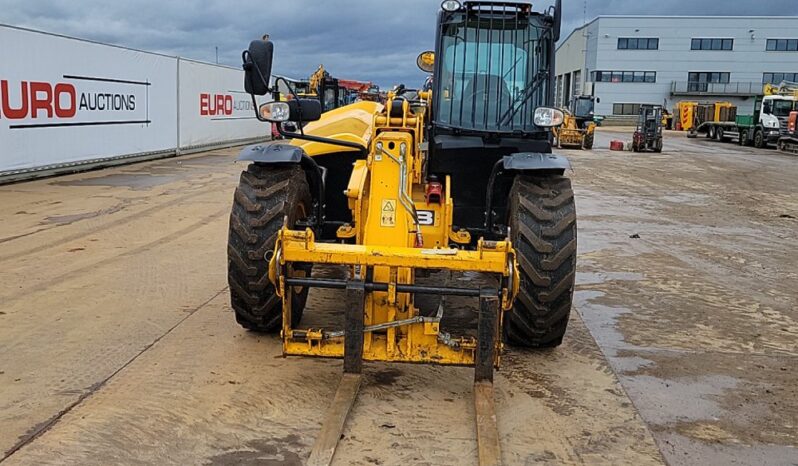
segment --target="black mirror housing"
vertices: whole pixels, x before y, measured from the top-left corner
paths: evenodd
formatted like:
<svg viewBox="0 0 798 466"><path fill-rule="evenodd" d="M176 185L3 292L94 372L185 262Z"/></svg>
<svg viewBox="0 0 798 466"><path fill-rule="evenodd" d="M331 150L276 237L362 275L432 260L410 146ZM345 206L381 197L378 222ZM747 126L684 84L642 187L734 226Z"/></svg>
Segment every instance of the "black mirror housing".
<svg viewBox="0 0 798 466"><path fill-rule="evenodd" d="M322 110L320 101L316 99L295 99L287 102L289 107L289 120L293 122L300 122L300 109L301 111L301 123L316 121L321 118Z"/></svg>
<svg viewBox="0 0 798 466"><path fill-rule="evenodd" d="M271 75L273 54L273 43L270 41L258 40L253 40L250 44L248 49L242 54L243 60L243 68L245 72L244 83L245 91L250 94L262 96L267 94L270 89L269 83Z"/></svg>
<svg viewBox="0 0 798 466"><path fill-rule="evenodd" d="M553 40L556 42L560 40L561 34L562 12L562 0L556 0L555 5L554 19L553 30Z"/></svg>

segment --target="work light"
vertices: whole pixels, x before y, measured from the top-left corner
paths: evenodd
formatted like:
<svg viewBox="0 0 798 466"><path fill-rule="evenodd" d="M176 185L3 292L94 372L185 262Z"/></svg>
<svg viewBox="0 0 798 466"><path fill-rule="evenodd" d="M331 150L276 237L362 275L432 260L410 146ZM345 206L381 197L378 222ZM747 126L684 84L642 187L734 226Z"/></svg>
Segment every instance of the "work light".
<svg viewBox="0 0 798 466"><path fill-rule="evenodd" d="M260 116L265 120L276 122L281 122L289 120L290 110L288 103L284 102L271 102L260 105L259 110Z"/></svg>
<svg viewBox="0 0 798 466"><path fill-rule="evenodd" d="M459 10L461 6L460 2L456 0L444 0L441 5L441 7L444 11L451 12Z"/></svg>
<svg viewBox="0 0 798 466"><path fill-rule="evenodd" d="M535 110L533 120L535 125L539 127L553 127L561 125L563 123L564 115L562 111L553 108L545 107L539 107Z"/></svg>

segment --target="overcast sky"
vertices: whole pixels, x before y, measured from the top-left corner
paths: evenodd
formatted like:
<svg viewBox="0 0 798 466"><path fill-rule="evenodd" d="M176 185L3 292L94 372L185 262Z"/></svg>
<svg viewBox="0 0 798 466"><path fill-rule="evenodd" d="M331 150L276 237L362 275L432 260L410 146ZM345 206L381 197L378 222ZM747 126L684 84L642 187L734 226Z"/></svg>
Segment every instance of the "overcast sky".
<svg viewBox="0 0 798 466"><path fill-rule="evenodd" d="M436 14L440 0L155 0L0 0L0 23L24 27L211 62L216 61L216 46L220 63L239 66L241 51L251 39L268 32L275 44L275 72L292 77L307 77L321 62L334 77L373 81L385 87L400 82L417 87L423 80L423 74L414 66L418 52L433 48ZM601 14L787 15L798 15L798 0L587 0L587 20ZM562 0L565 5L563 38L575 27L583 24L585 0ZM551 4L553 0L535 2L535 9L540 10Z"/></svg>

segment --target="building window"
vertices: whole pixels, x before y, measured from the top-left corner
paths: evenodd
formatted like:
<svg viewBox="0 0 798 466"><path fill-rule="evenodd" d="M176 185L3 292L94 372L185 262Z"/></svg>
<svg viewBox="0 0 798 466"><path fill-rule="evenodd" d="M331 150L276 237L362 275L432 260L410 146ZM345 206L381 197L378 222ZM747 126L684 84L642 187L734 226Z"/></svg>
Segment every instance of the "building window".
<svg viewBox="0 0 798 466"><path fill-rule="evenodd" d="M733 39L727 38L692 38L691 50L704 50L727 51L733 50Z"/></svg>
<svg viewBox="0 0 798 466"><path fill-rule="evenodd" d="M613 115L638 115L641 104L629 103L613 103Z"/></svg>
<svg viewBox="0 0 798 466"><path fill-rule="evenodd" d="M624 82L643 83L656 83L656 72L652 71L594 71L592 73L593 77L592 82L603 82L620 83Z"/></svg>
<svg viewBox="0 0 798 466"><path fill-rule="evenodd" d="M619 38L617 48L624 50L658 50L659 38Z"/></svg>
<svg viewBox="0 0 798 466"><path fill-rule="evenodd" d="M701 92L705 92L709 89L709 84L726 84L730 82L730 72L688 72L688 91Z"/></svg>
<svg viewBox="0 0 798 466"><path fill-rule="evenodd" d="M766 51L798 51L798 39L768 39L766 45Z"/></svg>
<svg viewBox="0 0 798 466"><path fill-rule="evenodd" d="M582 91L581 90L582 85L581 84L581 70L577 70L572 73L572 95L575 96L581 95Z"/></svg>
<svg viewBox="0 0 798 466"><path fill-rule="evenodd" d="M767 72L763 74L763 84L779 84L783 81L794 82L798 82L798 73L771 73Z"/></svg>

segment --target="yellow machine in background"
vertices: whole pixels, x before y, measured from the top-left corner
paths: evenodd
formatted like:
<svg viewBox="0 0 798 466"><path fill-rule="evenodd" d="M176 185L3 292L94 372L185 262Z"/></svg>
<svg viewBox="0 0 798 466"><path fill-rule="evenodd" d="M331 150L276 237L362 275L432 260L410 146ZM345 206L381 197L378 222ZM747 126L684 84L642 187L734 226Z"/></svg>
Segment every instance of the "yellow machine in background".
<svg viewBox="0 0 798 466"><path fill-rule="evenodd" d="M678 128L683 131L688 131L695 127L695 112L698 102L688 101L680 101L674 110L679 123Z"/></svg>
<svg viewBox="0 0 798 466"><path fill-rule="evenodd" d="M557 147L566 148L570 147L588 149L592 149L594 141L594 135L596 124L593 119L595 104L601 100L592 96L577 96L572 99L568 109L561 109L564 115L563 125L552 129L555 139Z"/></svg>
<svg viewBox="0 0 798 466"><path fill-rule="evenodd" d="M679 125L679 129L683 131L691 131L706 122L719 122L734 121L736 116L736 106L729 102L721 101L710 103L702 103L691 101L680 101L674 110L677 114Z"/></svg>

